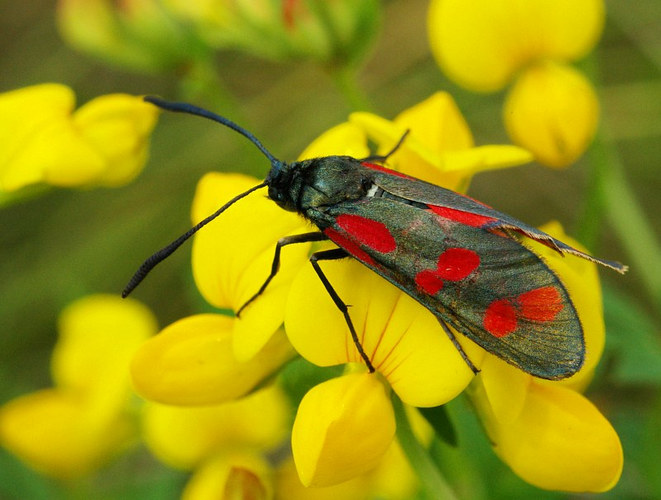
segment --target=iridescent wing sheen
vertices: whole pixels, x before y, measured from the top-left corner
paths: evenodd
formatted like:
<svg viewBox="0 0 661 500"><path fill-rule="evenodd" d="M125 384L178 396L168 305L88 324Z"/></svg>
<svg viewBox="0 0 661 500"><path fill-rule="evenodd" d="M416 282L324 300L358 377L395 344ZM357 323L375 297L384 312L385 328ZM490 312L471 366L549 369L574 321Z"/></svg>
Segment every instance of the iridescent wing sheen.
<svg viewBox="0 0 661 500"><path fill-rule="evenodd" d="M564 378L576 372L582 366L585 350L582 326L565 287L555 273L535 254L524 246L508 231L484 229L477 219L458 221L455 213L448 214L443 207L391 196L371 196L358 201L337 204L323 210L326 221L333 220L332 225L324 228L324 233L347 252L421 303L440 319L493 354L535 376L550 379Z"/></svg>

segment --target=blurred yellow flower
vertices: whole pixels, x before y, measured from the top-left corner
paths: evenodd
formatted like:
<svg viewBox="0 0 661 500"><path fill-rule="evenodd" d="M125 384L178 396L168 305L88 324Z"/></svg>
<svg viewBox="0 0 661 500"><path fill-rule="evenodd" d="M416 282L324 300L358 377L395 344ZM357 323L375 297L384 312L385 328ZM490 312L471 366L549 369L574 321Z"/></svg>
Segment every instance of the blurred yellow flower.
<svg viewBox="0 0 661 500"><path fill-rule="evenodd" d="M164 9L160 0L127 0L120 2L109 0L58 0L56 13L60 34L72 47L113 64L136 70L150 72L168 70L180 68L205 51L204 47L185 27L180 24Z"/></svg>
<svg viewBox="0 0 661 500"><path fill-rule="evenodd" d="M565 167L574 162L587 148L596 130L598 106L594 92L586 78L565 64L585 56L596 44L603 29L605 12L602 0L565 0L550 2L543 0L520 2L509 0L463 2L459 0L432 0L429 11L428 28L432 51L442 69L450 79L471 90L489 92L498 91L514 79L517 83L508 98L505 110L505 124L514 142L530 150L540 162L553 167Z"/></svg>
<svg viewBox="0 0 661 500"><path fill-rule="evenodd" d="M124 300L114 296L96 295L77 300L62 312L59 326L60 336L52 356L52 375L56 386L16 398L4 405L0 411L0 438L3 445L32 467L45 474L58 478L71 479L83 476L95 470L137 438L137 431L129 411L131 392L128 374L128 363L135 349L148 337L156 331L155 319L146 307L134 300Z"/></svg>
<svg viewBox="0 0 661 500"><path fill-rule="evenodd" d="M265 455L276 451L287 436L290 413L289 403L281 389L274 384L240 399L219 405L188 407L176 407L147 402L143 408L143 437L148 447L157 458L171 467L195 471L185 489L182 498L196 499L233 498L272 498L272 472Z"/></svg>
<svg viewBox="0 0 661 500"><path fill-rule="evenodd" d="M43 183L64 187L118 186L131 181L142 169L147 160L149 135L156 122L157 110L137 97L121 94L108 95L96 98L74 111L74 94L68 87L57 84L41 84L0 94L0 114L4 117L0 124L0 191L13 191L32 184Z"/></svg>
<svg viewBox="0 0 661 500"><path fill-rule="evenodd" d="M379 24L380 4L377 0L338 0L331 2L320 0L273 2L269 0L167 0L164 5L184 21L192 25L203 39L213 47L239 49L264 58L278 61L295 58L309 59L330 65L343 66L356 61L363 56L373 40Z"/></svg>

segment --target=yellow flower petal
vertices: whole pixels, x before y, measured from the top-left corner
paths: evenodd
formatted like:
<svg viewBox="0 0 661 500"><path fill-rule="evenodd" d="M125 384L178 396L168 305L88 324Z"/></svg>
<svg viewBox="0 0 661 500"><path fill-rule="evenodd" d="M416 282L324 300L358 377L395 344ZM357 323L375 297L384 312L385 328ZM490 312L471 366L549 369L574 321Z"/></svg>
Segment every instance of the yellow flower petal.
<svg viewBox="0 0 661 500"><path fill-rule="evenodd" d="M531 151L539 162L552 167L560 168L569 166L585 152L595 134L598 122L599 106L597 96L589 81L578 71L568 66L550 63L532 66L521 75L507 97L504 109L504 118L506 127L510 136L514 142Z"/></svg>
<svg viewBox="0 0 661 500"><path fill-rule="evenodd" d="M436 152L453 151L467 149L474 146L473 137L468 125L452 97L446 92L437 92L429 98L409 108L401 113L395 118L394 123L405 129L410 129L417 139L429 149Z"/></svg>
<svg viewBox="0 0 661 500"><path fill-rule="evenodd" d="M521 241L543 258L547 264L560 278L568 290L582 325L586 346L586 353L584 365L578 373L571 377L551 383L566 385L577 390L583 390L592 378L594 370L603 352L605 341L605 327L604 323L601 290L597 268L597 264L575 256L561 256L553 250L543 245L525 239ZM556 222L551 222L539 228L556 238L582 251L588 251L580 243L565 234L560 224ZM539 384L547 381L538 380Z"/></svg>
<svg viewBox="0 0 661 500"><path fill-rule="evenodd" d="M69 88L58 84L44 84L24 88L0 94L0 114L4 117L0 122L0 186L3 190L12 191L31 184L45 181L47 171L61 169L64 176L68 172L79 172L83 183L102 172L103 166L93 152L81 147L69 122L70 114L74 106L75 96Z"/></svg>
<svg viewBox="0 0 661 500"><path fill-rule="evenodd" d="M530 0L523 2L508 0L481 0L466 2L459 0L432 0L428 20L428 31L432 51L439 64L448 77L464 87L479 91L493 91L502 88L519 69L533 61L550 59L573 60L584 56L596 43L603 28L605 14L602 0L559 0L551 2L543 0Z"/></svg>
<svg viewBox="0 0 661 500"><path fill-rule="evenodd" d="M79 300L70 305L61 313L59 321L60 336L52 355L52 375L55 382L59 387L76 393L89 399L88 405L98 405L97 411L113 414L120 408L125 405L130 394L130 387L128 369L131 358L142 342L157 331L156 321L152 313L142 304L132 299L125 299L112 295L92 295Z"/></svg>
<svg viewBox="0 0 661 500"><path fill-rule="evenodd" d="M336 155L345 155L360 159L370 155L370 151L367 145L367 139L363 130L359 127L350 122L346 122L332 128L321 135L310 144L299 156L299 160Z"/></svg>
<svg viewBox="0 0 661 500"><path fill-rule="evenodd" d="M136 177L148 159L149 135L156 124L157 108L138 97L121 94L113 94L99 97L89 102L76 111L73 117L73 123L85 142L102 156L107 167L96 182L105 186L118 186L128 183Z"/></svg>
<svg viewBox="0 0 661 500"><path fill-rule="evenodd" d="M416 406L437 406L453 398L463 390L474 376L433 315L411 298L355 260L336 262L321 262L324 272L343 301L351 306L349 312L363 348L378 371L386 377L393 389L406 403ZM294 347L303 357L316 364L323 366L362 361L352 340L343 316L336 307L311 266L305 266L292 286L288 301L285 322L287 334ZM479 366L483 351L466 339L459 338L473 363Z"/></svg>
<svg viewBox="0 0 661 500"><path fill-rule="evenodd" d="M395 432L395 421L393 408L383 386L375 375L359 373L333 379L316 386L307 393L300 404L292 431L292 451L301 482L306 486L327 486L342 482L369 471L377 465L392 442Z"/></svg>
<svg viewBox="0 0 661 500"><path fill-rule="evenodd" d="M518 418L525 405L530 384L533 377L493 355L487 355L480 366L481 371L479 377L484 389L485 396L488 400L494 418L503 423L512 423Z"/></svg>
<svg viewBox="0 0 661 500"><path fill-rule="evenodd" d="M17 90L0 95L0 113L4 117L0 128L0 188L9 191L15 190L30 184L43 182L59 186L117 185L128 182L136 175L145 163L147 154L147 137L154 125L157 111L139 98L125 95L105 96L92 100L72 115L74 96L69 88L55 84L44 84Z"/></svg>
<svg viewBox="0 0 661 500"><path fill-rule="evenodd" d="M538 487L546 489L579 492L599 492L608 490L616 484L620 476L623 463L623 453L619 439L614 429L594 405L581 395L559 385L532 383L526 404L518 419L510 424L495 425L495 434L491 436L497 453L524 480Z"/></svg>
<svg viewBox="0 0 661 500"><path fill-rule="evenodd" d="M143 425L145 442L158 459L173 467L185 469L192 469L219 452L237 449L268 450L277 446L286 437L290 418L290 408L282 391L276 386L271 386L241 399L220 405L193 407L179 407L148 403L144 406L143 417Z"/></svg>
<svg viewBox="0 0 661 500"><path fill-rule="evenodd" d="M89 407L86 400L70 391L51 389L47 389L17 398L4 405L0 411L0 440L5 447L35 469L50 476L66 479L78 478L92 472L125 446L135 431L129 419L124 415L117 414L106 420L100 420L96 417L94 409Z"/></svg>
<svg viewBox="0 0 661 500"><path fill-rule="evenodd" d="M276 334L250 361L240 362L234 357L232 347L232 330L235 319L221 315L205 314L185 318L167 327L158 335L145 342L136 353L131 365L131 373L136 390L144 397L150 400L175 405L193 405L216 404L242 396L254 388L277 368L293 355L290 345L282 332Z"/></svg>
<svg viewBox="0 0 661 500"><path fill-rule="evenodd" d="M270 273L276 242L284 236L309 231L301 217L281 209L260 191L239 202L197 234L193 246L193 272L199 290L208 301L215 306L236 311L257 292ZM307 259L309 244L297 244L282 250L280 270L263 294L243 311L240 318L234 325L235 330L234 341L235 355L241 360L247 360L260 350L282 323L284 306L289 284L295 273ZM192 209L194 223L198 222L218 209L223 203L260 182L245 175L209 173L200 180Z"/></svg>
<svg viewBox="0 0 661 500"><path fill-rule="evenodd" d="M196 471L185 487L182 496L182 500L203 500L234 499L267 500L273 497L271 489L269 467L263 458L253 453L235 453L223 454L208 461Z"/></svg>

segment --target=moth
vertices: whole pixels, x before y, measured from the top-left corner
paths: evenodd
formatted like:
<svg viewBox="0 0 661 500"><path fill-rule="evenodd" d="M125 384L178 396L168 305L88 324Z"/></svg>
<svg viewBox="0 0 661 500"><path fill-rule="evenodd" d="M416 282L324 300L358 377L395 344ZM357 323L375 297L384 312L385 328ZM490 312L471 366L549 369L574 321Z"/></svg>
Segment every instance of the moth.
<svg viewBox="0 0 661 500"><path fill-rule="evenodd" d="M455 337L451 327L493 354L533 376L553 380L565 378L577 372L585 360L585 346L583 328L566 287L544 260L520 242L523 237L547 246L562 255L570 254L624 273L628 268L617 262L596 258L576 249L529 225L469 197L389 169L381 165L399 145L386 155L359 159L347 156L329 156L287 163L275 158L253 134L226 118L193 105L146 97L146 101L166 110L205 117L228 127L248 138L270 161L271 169L263 182L238 195L176 240L147 259L131 279L123 293L124 298L142 281L150 270L173 252L191 236L239 200L258 189L267 188L269 198L282 208L299 214L317 227L317 231L280 238L276 246L271 272L259 290L239 309L238 314L261 294L278 271L282 247L297 243L331 240L338 248L312 253L310 262L339 311L343 314L356 347L370 371L375 371L358 338L347 307L323 272L320 262L352 257L399 288L431 311L470 368L478 372Z"/></svg>

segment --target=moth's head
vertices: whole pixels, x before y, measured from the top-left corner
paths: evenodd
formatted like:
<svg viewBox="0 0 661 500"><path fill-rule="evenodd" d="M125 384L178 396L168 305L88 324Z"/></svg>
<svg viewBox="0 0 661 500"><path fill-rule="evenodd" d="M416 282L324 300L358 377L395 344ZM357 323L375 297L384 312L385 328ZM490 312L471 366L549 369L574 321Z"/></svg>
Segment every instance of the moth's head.
<svg viewBox="0 0 661 500"><path fill-rule="evenodd" d="M284 209L304 213L307 209L334 205L346 201L356 200L364 197L371 184L371 180L366 178L365 170L357 159L344 156L330 156L289 163L273 164L267 180L269 187L269 197Z"/></svg>

